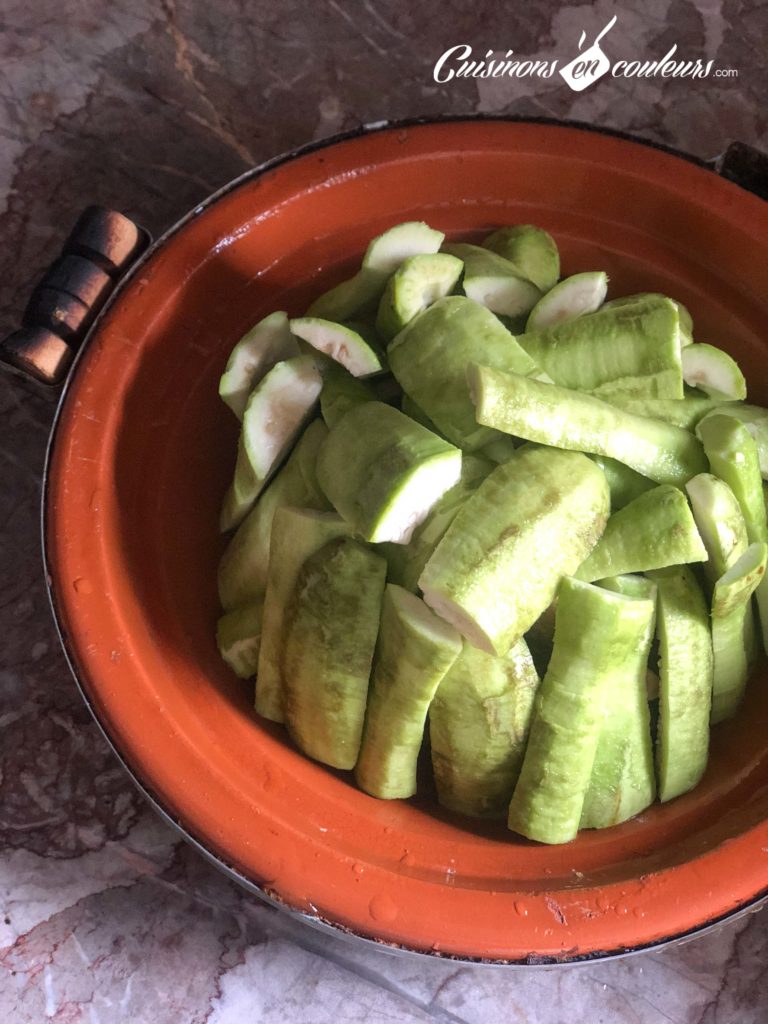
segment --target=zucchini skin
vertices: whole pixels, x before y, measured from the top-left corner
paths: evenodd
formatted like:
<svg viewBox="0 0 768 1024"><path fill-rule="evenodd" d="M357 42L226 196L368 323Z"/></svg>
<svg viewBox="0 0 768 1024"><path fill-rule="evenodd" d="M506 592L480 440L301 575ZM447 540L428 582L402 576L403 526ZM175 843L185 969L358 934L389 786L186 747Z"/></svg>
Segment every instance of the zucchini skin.
<svg viewBox="0 0 768 1024"><path fill-rule="evenodd" d="M604 473L588 458L577 453L535 447L519 449L509 461L495 468L464 503L428 561L418 581L427 604L453 624L474 645L491 654L504 655L550 605L563 576L573 574L598 541L608 520L610 496Z"/></svg>

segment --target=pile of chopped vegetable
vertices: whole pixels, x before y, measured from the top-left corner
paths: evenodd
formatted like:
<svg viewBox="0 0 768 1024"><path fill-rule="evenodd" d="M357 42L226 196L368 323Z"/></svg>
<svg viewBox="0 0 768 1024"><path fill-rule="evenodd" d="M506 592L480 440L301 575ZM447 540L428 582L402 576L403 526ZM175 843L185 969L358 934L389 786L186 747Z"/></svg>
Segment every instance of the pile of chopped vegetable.
<svg viewBox="0 0 768 1024"><path fill-rule="evenodd" d="M692 789L706 772L711 726L736 715L760 652L768 647L767 523L768 411L746 403L746 381L731 355L694 339L692 318L680 301L650 292L606 300L609 278L600 270L561 278L558 247L547 231L528 225L500 228L479 245L452 242L423 222L397 224L370 243L357 274L319 297L299 319L275 311L236 344L220 382L220 395L241 422L235 473L220 516L222 531L233 530L219 568L219 650L237 676L255 679L256 712L282 724L305 755L351 772L366 793L388 799L413 796L426 724L437 797L444 807L469 816L506 818L511 830L544 843L567 843L582 828L607 828Z"/></svg>

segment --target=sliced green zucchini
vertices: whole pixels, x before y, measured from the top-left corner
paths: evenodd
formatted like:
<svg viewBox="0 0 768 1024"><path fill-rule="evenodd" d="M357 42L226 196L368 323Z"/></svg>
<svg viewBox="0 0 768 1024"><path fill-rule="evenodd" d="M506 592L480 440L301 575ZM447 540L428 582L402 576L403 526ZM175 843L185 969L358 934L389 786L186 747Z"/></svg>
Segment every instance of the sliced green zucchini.
<svg viewBox="0 0 768 1024"><path fill-rule="evenodd" d="M318 479L326 495L337 510L364 539L377 543L385 541L406 544L417 526L443 494L458 482L461 472L461 454L458 449L395 409L379 401L352 406L332 428L320 451L317 468Z"/></svg>
<svg viewBox="0 0 768 1024"><path fill-rule="evenodd" d="M315 349L338 362L354 377L363 377L382 371L382 363L375 351L363 338L359 333L342 324L314 317L305 317L291 320L290 325L292 333L309 344Z"/></svg>
<svg viewBox="0 0 768 1024"><path fill-rule="evenodd" d="M412 255L406 259L389 279L378 308L376 323L378 332L385 341L390 341L417 315L437 300L450 294L462 273L463 265L460 259L446 253Z"/></svg>
<svg viewBox="0 0 768 1024"><path fill-rule="evenodd" d="M768 479L768 410L757 406L741 403L720 403L709 411L703 416L696 422L703 423L705 419L715 415L722 414L730 416L743 422L756 443L761 473L764 480Z"/></svg>
<svg viewBox="0 0 768 1024"><path fill-rule="evenodd" d="M617 308L624 305L636 303L641 300L656 299L663 299L673 302L678 309L680 328L680 339L681 347L685 347L693 343L693 322L690 312L680 301L658 293L636 293L628 296L614 298L604 303L604 308Z"/></svg>
<svg viewBox="0 0 768 1024"><path fill-rule="evenodd" d="M654 570L649 575L658 587L657 610L659 649L659 717L656 742L656 759L659 799L663 802L683 794L697 785L704 773L708 757L713 674L713 651L707 603L692 571L686 565Z"/></svg>
<svg viewBox="0 0 768 1024"><path fill-rule="evenodd" d="M541 228L531 225L517 225L502 228L494 232L484 240L483 246L503 256L515 265L520 275L532 281L542 292L546 292L555 286L560 275L560 259L557 246L552 236Z"/></svg>
<svg viewBox="0 0 768 1024"><path fill-rule="evenodd" d="M436 503L423 523L416 528L408 545L397 545L403 556L399 566L399 575L393 580L414 593L418 588L418 582L426 564L451 523L467 499L493 469L493 463L478 456L466 455L462 458L461 477L457 484L444 494Z"/></svg>
<svg viewBox="0 0 768 1024"><path fill-rule="evenodd" d="M706 460L700 443L691 433L673 425L627 413L593 396L484 366L473 366L468 373L471 397L475 404L478 423L542 444L614 458L657 483L670 483L682 486L695 474L706 469Z"/></svg>
<svg viewBox="0 0 768 1024"><path fill-rule="evenodd" d="M745 379L736 361L726 352L710 344L698 343L686 347L682 353L682 368L685 383L706 393L710 397L726 401L738 401L746 399L747 391Z"/></svg>
<svg viewBox="0 0 768 1024"><path fill-rule="evenodd" d="M667 566L706 561L708 555L685 496L678 488L670 485L662 485L645 492L611 516L600 540L575 574L578 579L589 582L628 573L642 572Z"/></svg>
<svg viewBox="0 0 768 1024"><path fill-rule="evenodd" d="M406 258L421 253L437 253L444 239L444 234L431 228L423 222L407 222L392 227L372 240L365 253L360 270L350 279L344 281L319 297L308 309L307 315L338 322L348 321L375 310L389 277Z"/></svg>
<svg viewBox="0 0 768 1024"><path fill-rule="evenodd" d="M577 834L591 777L603 721L606 693L629 661L634 662L636 650L647 629L650 602L630 598L566 577L559 586L553 654L539 691L525 756L509 809L508 827L531 839L550 844L570 842Z"/></svg>
<svg viewBox="0 0 768 1024"><path fill-rule="evenodd" d="M436 615L416 596L390 583L384 594L374 670L368 700L360 752L355 768L355 780L365 792L383 799L408 798L416 793L416 771L428 710L439 684L461 652L461 639L458 633Z"/></svg>
<svg viewBox="0 0 768 1024"><path fill-rule="evenodd" d="M712 586L734 563L746 550L748 543L746 524L738 501L728 484L711 474L702 472L685 484L698 530L708 554L705 570Z"/></svg>
<svg viewBox="0 0 768 1024"><path fill-rule="evenodd" d="M299 356L278 363L265 375L250 395L245 409L238 446L238 453L233 482L225 497L220 520L222 532L237 526L248 513L271 476L291 447L317 402L322 386L322 379L313 359L308 356Z"/></svg>
<svg viewBox="0 0 768 1024"><path fill-rule="evenodd" d="M714 585L711 610L714 663L712 710L711 720L713 724L733 717L741 704L751 668L752 654L751 626L753 615L751 597L765 580L766 560L768 556L768 545L762 542L751 544Z"/></svg>
<svg viewBox="0 0 768 1024"><path fill-rule="evenodd" d="M526 326L526 332L538 331L571 321L588 314L596 312L603 304L607 292L608 280L607 274L602 271L577 273L559 282L546 292L530 312Z"/></svg>
<svg viewBox="0 0 768 1024"><path fill-rule="evenodd" d="M296 581L305 562L318 550L332 540L350 535L350 527L336 514L319 512L303 509L281 508L275 511L270 549L269 571L267 581L255 697L255 708L259 714L274 721L281 722L285 719L284 695L285 687L282 658L287 626L286 617Z"/></svg>
<svg viewBox="0 0 768 1024"><path fill-rule="evenodd" d="M746 424L730 416L720 414L706 417L699 425L697 431L701 439L713 473L728 484L738 500L747 528L747 535L750 543L768 543L768 522L762 484L758 447ZM755 595L759 611L764 650L768 653L768 580L764 579L759 585Z"/></svg>
<svg viewBox="0 0 768 1024"><path fill-rule="evenodd" d="M391 368L404 390L419 406L448 440L469 451L475 451L499 435L478 425L467 385L467 372L472 363L482 360L486 364L525 374L538 373L536 365L494 315L477 302L462 296L450 296L438 301L408 325L395 339L388 352Z"/></svg>
<svg viewBox="0 0 768 1024"><path fill-rule="evenodd" d="M408 257L423 254L433 254L438 252L445 238L443 233L420 221L403 222L394 226L375 238L369 245L363 258L362 265L364 269L371 270L383 275L386 281Z"/></svg>
<svg viewBox="0 0 768 1024"><path fill-rule="evenodd" d="M528 630L552 601L562 576L572 574L599 540L609 513L609 493L604 474L587 457L550 448L521 449L506 463L495 468L464 503L428 561L418 582L427 604L459 630L475 646L491 654L502 655Z"/></svg>
<svg viewBox="0 0 768 1024"><path fill-rule="evenodd" d="M444 250L463 262L464 268L462 287L465 295L497 314L512 317L528 314L540 299L542 293L532 282L521 275L515 265L496 253L482 247L463 243L455 243L444 246Z"/></svg>
<svg viewBox="0 0 768 1024"><path fill-rule="evenodd" d="M298 573L285 609L282 660L285 718L290 735L305 754L334 768L353 769L359 754L371 669L378 630L386 573L386 561L364 545L349 538L341 537L327 543L306 559Z"/></svg>
<svg viewBox="0 0 768 1024"><path fill-rule="evenodd" d="M627 623L626 647L612 669L608 669L603 688L603 713L593 765L580 820L580 827L597 829L614 826L638 814L653 802L656 792L647 690L647 665L655 628L656 585L641 577L621 576L607 582L607 589L636 601L643 610L634 623L634 632Z"/></svg>
<svg viewBox="0 0 768 1024"><path fill-rule="evenodd" d="M219 395L242 422L243 416L249 395L256 385L275 364L299 354L298 345L290 330L286 312L275 312L264 318L247 332L233 348L219 384Z"/></svg>
<svg viewBox="0 0 768 1024"><path fill-rule="evenodd" d="M289 506L318 510L330 510L330 506L316 479L315 467L320 446L327 435L327 429L320 420L315 420L307 428L289 457L230 540L219 564L218 577L218 591L221 604L227 612L245 604L251 604L263 597L266 590L271 535L274 516L278 508Z"/></svg>
<svg viewBox="0 0 768 1024"><path fill-rule="evenodd" d="M683 399L683 386L679 334L679 313L673 302L663 299L649 299L633 304L600 310L541 330L528 331L517 339L537 364L560 386L596 392L600 397L617 392L650 398Z"/></svg>
<svg viewBox="0 0 768 1024"><path fill-rule="evenodd" d="M429 729L432 763L439 803L452 811L479 818L502 818L506 815L525 751L539 679L525 641L520 639L504 657L497 658L464 643L461 653L440 683L429 710Z"/></svg>

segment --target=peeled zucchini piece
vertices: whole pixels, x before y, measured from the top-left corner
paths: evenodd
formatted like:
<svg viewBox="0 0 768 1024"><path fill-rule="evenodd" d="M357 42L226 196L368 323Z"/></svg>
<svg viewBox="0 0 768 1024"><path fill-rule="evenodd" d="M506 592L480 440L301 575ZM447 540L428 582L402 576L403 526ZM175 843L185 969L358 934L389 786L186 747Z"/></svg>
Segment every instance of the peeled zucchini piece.
<svg viewBox="0 0 768 1024"><path fill-rule="evenodd" d="M217 645L222 658L240 678L251 678L257 670L263 613L263 601L258 599L255 603L243 606L226 613L219 618L217 628Z"/></svg>
<svg viewBox="0 0 768 1024"><path fill-rule="evenodd" d="M608 280L607 274L602 271L577 273L559 282L546 292L530 312L526 326L526 332L537 331L563 323L572 321L584 315L596 312L603 304L607 292Z"/></svg>
<svg viewBox="0 0 768 1024"><path fill-rule="evenodd" d="M319 449L328 432L321 420L315 420L307 428L286 462L258 500L255 506L238 528L224 552L218 569L218 591L222 607L228 611L244 604L250 604L263 597L266 590L271 533L274 516L278 508L289 506L319 510L330 510L330 506L316 479L315 468Z"/></svg>
<svg viewBox="0 0 768 1024"><path fill-rule="evenodd" d="M285 721L284 697L285 687L282 659L291 600L296 581L306 560L330 541L350 535L350 527L336 514L319 512L304 509L280 508L275 513L272 529L269 568L264 606L261 646L259 656L254 709L262 716L277 722Z"/></svg>
<svg viewBox="0 0 768 1024"><path fill-rule="evenodd" d="M696 424L703 424L706 419L719 414L729 416L738 420L743 423L753 438L756 444L761 474L764 480L768 479L768 409L743 403L716 403L713 399L713 408L707 411L704 416L699 418Z"/></svg>
<svg viewBox="0 0 768 1024"><path fill-rule="evenodd" d="M394 226L372 240L363 258L361 269L350 279L344 281L319 297L309 308L306 315L339 322L348 321L375 310L388 279L406 258L422 253L436 253L440 248L445 236L422 222L406 222Z"/></svg>
<svg viewBox="0 0 768 1024"><path fill-rule="evenodd" d="M387 563L370 549L351 539L341 537L327 543L306 559L298 573L285 609L282 660L286 724L293 739L305 754L333 768L353 769L359 753L372 663L378 630Z"/></svg>
<svg viewBox="0 0 768 1024"><path fill-rule="evenodd" d="M723 575L746 550L748 543L746 524L739 503L730 487L716 476L705 472L693 478L685 485L697 527L708 554L705 570L712 586Z"/></svg>
<svg viewBox="0 0 768 1024"><path fill-rule="evenodd" d="M508 828L532 839L549 844L567 843L576 836L592 776L594 761L603 722L606 696L622 674L633 671L638 646L645 637L652 603L630 598L566 577L559 586L553 654L539 692L521 772L509 807Z"/></svg>
<svg viewBox="0 0 768 1024"><path fill-rule="evenodd" d="M276 364L265 376L250 395L246 406L238 446L238 452L233 483L225 497L220 520L221 531L226 531L239 524L252 507L275 469L289 449L308 418L320 395L322 379L313 359L308 356L299 356Z"/></svg>
<svg viewBox="0 0 768 1024"><path fill-rule="evenodd" d="M458 449L395 409L380 402L370 402L351 407L331 430L320 451L317 468L318 480L331 503L360 536L375 543L386 541L407 544L414 530L442 495L458 482L461 472L461 454Z"/></svg>
<svg viewBox="0 0 768 1024"><path fill-rule="evenodd" d="M461 475L459 482L442 496L436 503L423 523L417 527L407 545L393 545L403 553L398 565L397 576L393 580L414 593L418 588L418 581L425 566L442 537L466 500L476 489L493 468L493 463L477 456L466 455L462 458Z"/></svg>
<svg viewBox="0 0 768 1024"><path fill-rule="evenodd" d="M413 221L396 225L375 238L369 245L363 258L362 265L364 269L371 270L383 275L385 279L392 275L403 262L411 256L437 253L445 238L443 233L430 227L425 222Z"/></svg>
<svg viewBox="0 0 768 1024"><path fill-rule="evenodd" d="M520 638L505 656L498 658L481 651L465 642L460 655L441 681L429 710L429 728L432 763L439 803L452 811L479 818L505 818L524 755L539 679L525 641Z"/></svg>
<svg viewBox="0 0 768 1024"><path fill-rule="evenodd" d="M377 354L361 335L347 326L317 317L304 317L291 320L290 325L293 334L305 341L315 349L338 362L354 377L364 377L381 371L382 364Z"/></svg>
<svg viewBox="0 0 768 1024"><path fill-rule="evenodd" d="M388 350L391 368L403 389L418 405L447 439L468 451L475 451L499 435L495 432L478 425L467 385L467 371L475 361L527 375L539 372L534 362L491 312L477 302L462 296L449 296L436 302L401 331Z"/></svg>
<svg viewBox="0 0 768 1024"><path fill-rule="evenodd" d="M604 306L597 311L541 330L528 330L517 339L536 363L560 386L594 392L601 397L616 392L651 398L683 399L683 386L679 334L679 314L675 304L661 297L609 309Z"/></svg>
<svg viewBox="0 0 768 1024"><path fill-rule="evenodd" d="M463 265L459 259L446 253L422 254L407 258L389 279L378 308L376 326L379 334L387 342L392 340L415 316L437 300L450 294L462 273Z"/></svg>
<svg viewBox="0 0 768 1024"><path fill-rule="evenodd" d="M682 365L684 381L688 385L699 389L711 397L728 401L736 401L746 399L747 391L745 379L737 363L729 354L718 348L709 344L697 343L686 347L682 353Z"/></svg>
<svg viewBox="0 0 768 1024"><path fill-rule="evenodd" d="M375 394L366 382L353 376L341 364L331 361L323 373L323 383L320 399L320 407L323 418L328 428L333 427L348 409L353 405L375 400Z"/></svg>
<svg viewBox="0 0 768 1024"><path fill-rule="evenodd" d="M560 275L560 259L557 246L552 236L541 228L531 225L517 225L502 228L494 232L484 240L483 246L501 255L513 263L521 275L534 283L542 292L546 292L555 286Z"/></svg>
<svg viewBox="0 0 768 1024"><path fill-rule="evenodd" d="M662 299L670 301L676 306L679 315L680 333L680 341L681 347L685 347L693 343L693 322L690 312L679 300L657 293L637 293L627 296L614 298L605 302L602 308L616 308L630 304L634 304L639 301L651 299L656 300Z"/></svg>
<svg viewBox="0 0 768 1024"><path fill-rule="evenodd" d="M614 458L657 483L671 483L681 486L691 477L707 468L701 443L689 432L670 424L625 412L593 396L486 366L475 366L469 368L468 377L478 423L501 430L510 435L561 448Z"/></svg>
<svg viewBox="0 0 768 1024"><path fill-rule="evenodd" d="M747 426L729 415L718 415L709 416L698 425L697 432L702 441L712 472L728 484L738 500L746 523L748 540L752 543L768 543L768 522L761 478L758 447ZM759 611L763 648L768 653L768 579L764 578L759 585L755 595Z"/></svg>
<svg viewBox="0 0 768 1024"><path fill-rule="evenodd" d="M686 565L654 570L649 575L658 587L657 612L659 647L659 715L656 744L659 799L663 802L687 792L698 784L705 770L708 756L713 674L713 651L707 603L692 571Z"/></svg>
<svg viewBox="0 0 768 1024"><path fill-rule="evenodd" d="M463 505L427 563L418 582L427 604L459 630L471 644L491 654L504 655L551 604L562 576L573 574L600 538L609 514L609 491L603 472L584 456L551 448L520 449L508 462L495 468Z"/></svg>
<svg viewBox="0 0 768 1024"><path fill-rule="evenodd" d="M707 561L708 555L685 496L678 488L670 485L662 485L646 492L612 515L600 540L575 574L579 580L590 582L629 573L635 573L668 566Z"/></svg>
<svg viewBox="0 0 768 1024"><path fill-rule="evenodd" d="M607 828L627 820L649 806L655 798L655 778L646 680L648 659L655 626L656 586L650 581L639 577L623 576L606 582L611 590L636 601L639 607L633 630L626 624L627 647L604 679L602 707L603 713L593 765L580 820L581 828Z"/></svg>
<svg viewBox="0 0 768 1024"><path fill-rule="evenodd" d="M408 798L416 793L416 768L429 706L441 681L461 651L461 639L458 633L432 612L419 598L397 586L389 584L384 592L375 666L368 701L360 753L355 768L355 780L365 792L383 799Z"/></svg>
<svg viewBox="0 0 768 1024"><path fill-rule="evenodd" d="M244 335L233 349L219 384L219 395L242 422L248 398L254 387L275 364L299 354L298 345L290 330L286 312L275 312L263 319Z"/></svg>
<svg viewBox="0 0 768 1024"><path fill-rule="evenodd" d="M541 292L532 282L521 275L515 266L503 257L482 247L464 243L455 243L444 246L444 250L461 260L464 266L462 285L465 295L497 314L509 317L525 315L535 306L541 296Z"/></svg>
<svg viewBox="0 0 768 1024"><path fill-rule="evenodd" d="M706 416L699 425L697 432L702 441L712 472L727 483L737 498L745 520L750 542L768 541L768 530L757 446L746 425L727 413Z"/></svg>
<svg viewBox="0 0 768 1024"><path fill-rule="evenodd" d="M711 612L714 665L712 708L712 724L717 723L733 716L741 703L751 667L751 624L753 620L751 597L765 579L766 561L768 557L768 546L764 542L751 544L716 583L713 592Z"/></svg>

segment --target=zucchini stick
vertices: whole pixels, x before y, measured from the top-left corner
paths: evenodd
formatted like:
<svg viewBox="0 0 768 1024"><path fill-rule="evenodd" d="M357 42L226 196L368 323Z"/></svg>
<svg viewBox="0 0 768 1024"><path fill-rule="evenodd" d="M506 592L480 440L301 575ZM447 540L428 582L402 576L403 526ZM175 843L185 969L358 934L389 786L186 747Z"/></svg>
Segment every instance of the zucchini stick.
<svg viewBox="0 0 768 1024"><path fill-rule="evenodd" d="M473 366L469 372L470 389L475 404L478 423L533 441L573 451L580 451L614 458L654 481L682 486L694 475L707 467L701 444L691 433L673 425L627 413L595 397L519 375L482 366Z"/></svg>
<svg viewBox="0 0 768 1024"><path fill-rule="evenodd" d="M505 818L524 755L539 679L525 641L520 639L504 657L496 658L465 643L461 653L441 682L429 710L429 726L432 763L439 803L448 809L474 817Z"/></svg>
<svg viewBox="0 0 768 1024"><path fill-rule="evenodd" d="M310 757L339 769L354 769L359 753L372 663L379 625L387 562L369 548L350 538L339 537L315 551L303 564L297 576L285 609L282 660L285 718L289 732L299 748Z"/></svg>
<svg viewBox="0 0 768 1024"><path fill-rule="evenodd" d="M747 426L734 417L717 414L707 418L699 424L698 431L713 473L728 484L739 502L745 521L749 543L768 543L768 520L764 498L758 447ZM764 650L768 653L768 580L764 576L755 593L760 619Z"/></svg>
<svg viewBox="0 0 768 1024"><path fill-rule="evenodd" d="M700 781L707 764L713 675L713 654L707 602L692 572L686 565L652 571L649 575L658 587L657 609L659 648L659 721L656 745L659 799L664 802L690 790Z"/></svg>
<svg viewBox="0 0 768 1024"><path fill-rule="evenodd" d="M509 808L508 825L512 830L544 843L565 843L574 838L579 828L603 721L603 711L607 689L615 685L616 678L624 672L629 661L634 665L638 645L645 636L654 608L650 601L630 598L566 577L559 588L553 655L540 689L522 769Z"/></svg>
<svg viewBox="0 0 768 1024"><path fill-rule="evenodd" d="M278 509L274 516L262 627L255 696L255 708L257 713L273 721L283 722L285 717L282 654L285 636L287 610L296 579L306 559L331 540L349 535L351 529L340 517L332 513L326 513L288 507Z"/></svg>
<svg viewBox="0 0 768 1024"><path fill-rule="evenodd" d="M714 660L712 719L713 724L733 716L741 703L751 667L750 624L753 618L752 595L765 578L766 559L768 555L768 546L764 543L756 543L749 546L745 552L715 584L711 607Z"/></svg>
<svg viewBox="0 0 768 1024"><path fill-rule="evenodd" d="M646 679L648 659L655 626L656 584L643 577L621 575L606 581L601 585L607 589L643 604L646 614L637 622L636 643L629 646L603 690L603 714L595 757L580 822L581 828L604 828L618 824L639 813L653 802L655 795L655 782Z"/></svg>
<svg viewBox="0 0 768 1024"><path fill-rule="evenodd" d="M416 793L416 770L429 706L442 679L461 652L461 638L456 631L432 612L420 598L391 583L385 588L374 669L366 712L361 749L355 768L355 780L365 792L383 799L408 798Z"/></svg>

